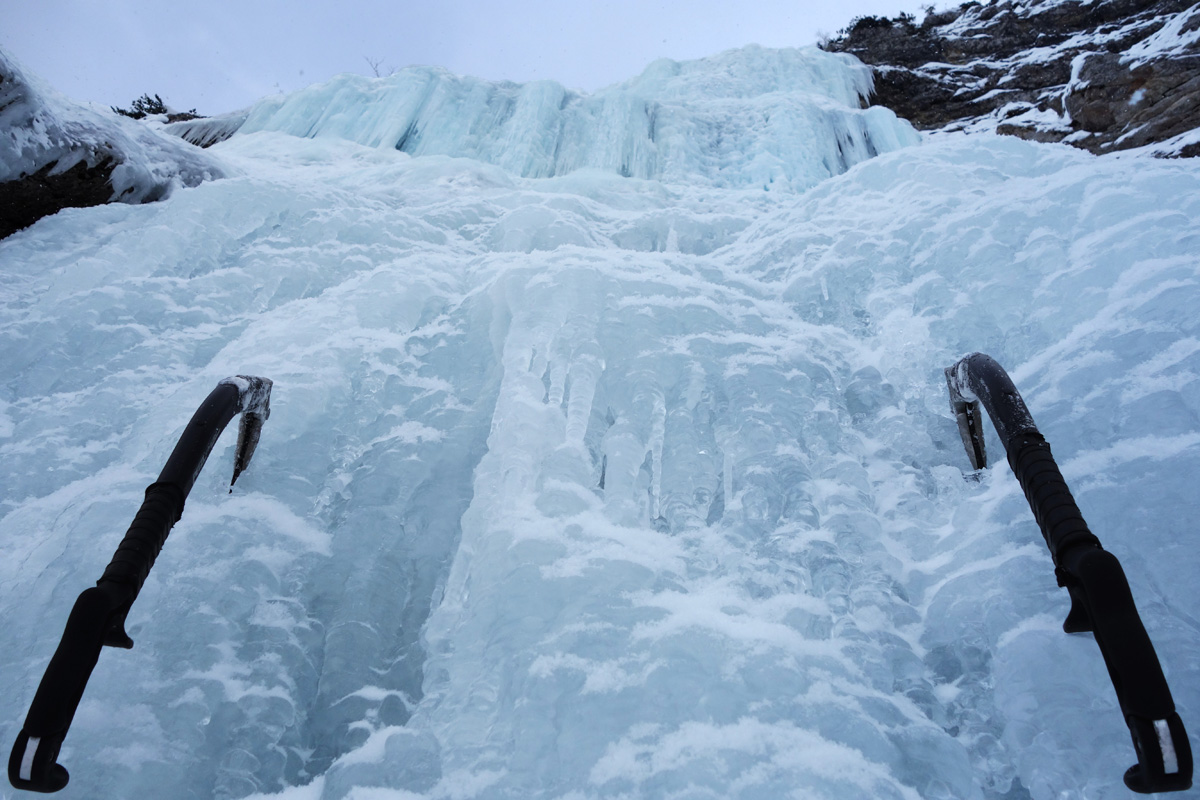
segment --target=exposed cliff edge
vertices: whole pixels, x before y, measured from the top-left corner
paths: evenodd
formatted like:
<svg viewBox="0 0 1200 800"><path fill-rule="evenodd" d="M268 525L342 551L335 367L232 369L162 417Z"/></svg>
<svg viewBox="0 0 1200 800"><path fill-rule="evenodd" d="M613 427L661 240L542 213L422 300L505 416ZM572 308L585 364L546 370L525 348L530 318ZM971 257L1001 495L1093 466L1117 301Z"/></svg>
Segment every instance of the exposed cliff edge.
<svg viewBox="0 0 1200 800"><path fill-rule="evenodd" d="M1165 156L1192 156L1200 153L1200 5L1176 0L1003 0L984 5L972 1L952 10L928 13L921 23L906 14L896 19L861 17L823 48L853 54L876 69L874 103L888 107L923 130L988 130L1040 141L1060 141L1097 153L1150 146L1153 153Z"/></svg>

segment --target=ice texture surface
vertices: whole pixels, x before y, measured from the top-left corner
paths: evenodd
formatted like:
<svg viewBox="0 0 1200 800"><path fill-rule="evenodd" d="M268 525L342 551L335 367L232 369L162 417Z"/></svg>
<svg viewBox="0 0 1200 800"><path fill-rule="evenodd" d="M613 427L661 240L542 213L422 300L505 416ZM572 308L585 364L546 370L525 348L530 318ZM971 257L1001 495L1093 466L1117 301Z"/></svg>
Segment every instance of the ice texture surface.
<svg viewBox="0 0 1200 800"><path fill-rule="evenodd" d="M468 157L495 164L521 177L551 177L590 167L632 177L727 187L754 187L765 190L802 189L870 157L917 141L915 130L884 107L861 108L872 89L871 69L854 58L817 49L773 50L754 46L691 62L656 61L639 77L592 94L572 91L555 82L495 83L427 67L406 68L383 80L347 74L286 96L267 98L252 108L238 128L240 133L270 130L317 138L336 137L417 156L438 154ZM194 137L214 134L176 128L177 134Z"/></svg>
<svg viewBox="0 0 1200 800"><path fill-rule="evenodd" d="M1200 178L1191 162L1105 157L993 135L946 136L878 155L803 190L777 191L707 170L721 150L636 178L604 164L539 178L493 141L463 152L415 155L351 135L305 137L259 130L212 147L233 175L143 206L108 206L52 216L0 243L0 611L0 740L12 743L76 595L96 579L196 404L230 373L272 378L272 411L252 466L226 494L233 436L218 443L127 622L135 649L103 653L61 755L73 778L63 798L127 797L429 798L1128 798L1120 776L1135 756L1094 641L1060 631L1069 604L1020 490L1003 461L971 481L941 371L967 351L987 351L1009 370L1053 448L1095 533L1121 559L1193 740L1200 727L1200 551L1195 546L1200 445ZM815 55L752 50L721 56L729 72L775 58L780 87L810 80L781 72ZM658 79L644 92L665 102L712 77L698 66ZM842 60L830 83L853 86L860 69ZM863 114L826 90L847 120Z"/></svg>

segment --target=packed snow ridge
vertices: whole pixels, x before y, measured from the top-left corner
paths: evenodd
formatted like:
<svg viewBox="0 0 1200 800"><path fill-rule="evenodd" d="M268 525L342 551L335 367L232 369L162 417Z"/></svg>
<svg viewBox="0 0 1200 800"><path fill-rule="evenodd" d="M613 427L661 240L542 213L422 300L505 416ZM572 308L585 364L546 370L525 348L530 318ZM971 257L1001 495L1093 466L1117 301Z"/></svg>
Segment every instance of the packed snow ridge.
<svg viewBox="0 0 1200 800"><path fill-rule="evenodd" d="M347 77L250 109L236 134L204 151L229 177L173 193L160 203L66 210L0 241L0 675L0 741L13 742L76 595L96 580L195 406L228 374L272 378L272 411L253 462L230 495L226 467L204 471L127 621L135 649L103 652L60 756L73 775L63 798L194 797L306 800L726 798L1043 800L1128 797L1120 776L1135 757L1100 654L1091 638L1061 633L1069 604L1023 496L1005 465L971 474L949 405L942 369L969 351L987 351L1008 368L1055 451L1092 530L1121 561L1193 738L1200 727L1200 550L1194 546L1200 455L1200 177L1187 162L1107 156L987 134L918 138L887 112L857 108L869 75L845 56L754 48L690 64L657 63L638 79L588 97L547 84L514 87L417 69L379 82ZM234 442L227 434L209 461L230 464Z"/></svg>

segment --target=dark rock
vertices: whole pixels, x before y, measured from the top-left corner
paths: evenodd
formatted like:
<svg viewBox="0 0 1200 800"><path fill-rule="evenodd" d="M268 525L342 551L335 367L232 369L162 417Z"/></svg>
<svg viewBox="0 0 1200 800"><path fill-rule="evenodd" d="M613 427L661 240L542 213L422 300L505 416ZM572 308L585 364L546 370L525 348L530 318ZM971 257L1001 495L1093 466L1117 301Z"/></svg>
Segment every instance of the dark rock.
<svg viewBox="0 0 1200 800"><path fill-rule="evenodd" d="M1127 105L1133 94L1131 73L1122 68L1119 54L1106 52L1084 54L1080 58L1079 78L1083 83L1080 88L1074 88L1065 95L1064 104L1076 128L1095 133L1103 133L1117 124L1118 104Z"/></svg>
<svg viewBox="0 0 1200 800"><path fill-rule="evenodd" d="M110 176L117 163L110 159L91 167L82 161L60 174L51 174L57 162L45 166L36 172L21 179L0 184L0 239L31 225L39 219L67 207L88 207L109 203L113 193Z"/></svg>
<svg viewBox="0 0 1200 800"><path fill-rule="evenodd" d="M875 104L887 106L919 128L989 130L1039 141L1065 141L1096 153L1166 142L1200 126L1200 47L1176 41L1173 48L1147 48L1144 54L1135 47L1174 22L1183 33L1200 28L1200 7L1183 0L1002 0L985 5L971 1L956 9L928 14L918 26L904 18L856 24L825 45L828 50L851 53L875 68ZM1164 150L1168 155L1190 155L1191 147Z"/></svg>

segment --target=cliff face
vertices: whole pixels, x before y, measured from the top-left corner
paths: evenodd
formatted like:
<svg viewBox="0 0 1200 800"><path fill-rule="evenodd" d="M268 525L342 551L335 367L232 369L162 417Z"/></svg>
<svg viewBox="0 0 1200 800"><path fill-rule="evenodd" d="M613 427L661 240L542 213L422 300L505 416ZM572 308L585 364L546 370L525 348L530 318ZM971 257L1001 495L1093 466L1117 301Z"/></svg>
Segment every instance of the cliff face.
<svg viewBox="0 0 1200 800"><path fill-rule="evenodd" d="M862 17L824 49L853 54L876 69L874 103L885 105L923 130L989 130L1041 141L1062 141L1096 153L1147 146L1162 156L1192 156L1200 153L1200 5L1178 0L1002 0L985 5L973 1L953 10L927 14L921 23L904 15L896 20Z"/></svg>

